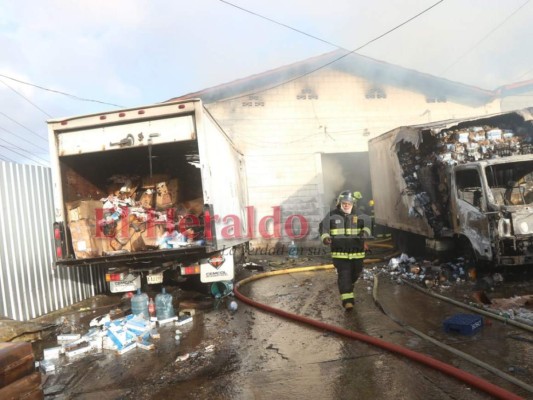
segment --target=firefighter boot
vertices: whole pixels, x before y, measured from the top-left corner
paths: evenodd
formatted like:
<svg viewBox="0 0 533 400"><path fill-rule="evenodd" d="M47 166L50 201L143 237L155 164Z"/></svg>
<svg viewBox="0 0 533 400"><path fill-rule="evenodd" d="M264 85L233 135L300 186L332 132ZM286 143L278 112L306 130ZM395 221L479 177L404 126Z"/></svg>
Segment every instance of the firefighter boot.
<svg viewBox="0 0 533 400"><path fill-rule="evenodd" d="M353 292L349 293L342 293L341 296L342 304L343 308L347 311L351 311L353 309L354 305L354 296Z"/></svg>
<svg viewBox="0 0 533 400"><path fill-rule="evenodd" d="M351 301L343 301L343 306L346 312L347 311L352 311L354 307L354 303L353 300Z"/></svg>

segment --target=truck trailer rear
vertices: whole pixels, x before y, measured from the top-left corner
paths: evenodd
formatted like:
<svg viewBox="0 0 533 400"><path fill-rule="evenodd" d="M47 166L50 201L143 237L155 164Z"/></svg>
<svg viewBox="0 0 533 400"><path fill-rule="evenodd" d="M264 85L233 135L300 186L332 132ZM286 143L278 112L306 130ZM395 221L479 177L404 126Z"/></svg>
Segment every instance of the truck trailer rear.
<svg viewBox="0 0 533 400"><path fill-rule="evenodd" d="M234 257L246 249L245 229L247 198L243 157L230 138L214 120L200 100L186 100L53 120L48 122L51 151L55 220L56 266L100 265L106 268L111 292L130 291L140 286L141 277L145 277L148 283L161 283L164 274L183 276L200 274L202 282L231 281L234 273Z"/></svg>

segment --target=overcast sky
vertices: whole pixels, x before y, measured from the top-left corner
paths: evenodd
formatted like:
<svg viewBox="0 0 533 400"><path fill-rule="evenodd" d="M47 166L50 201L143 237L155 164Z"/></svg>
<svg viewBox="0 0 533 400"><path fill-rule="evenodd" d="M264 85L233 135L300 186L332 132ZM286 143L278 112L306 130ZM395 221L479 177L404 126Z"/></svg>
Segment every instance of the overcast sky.
<svg viewBox="0 0 533 400"><path fill-rule="evenodd" d="M379 60L489 90L514 82L533 79L533 53L530 39L533 35L533 4L527 0L232 0L228 3L218 0L145 0L0 0L0 103L0 159L48 166L47 119L117 109L111 104L129 107L150 104L262 72L334 50L338 47L353 50L389 31L435 4L432 9L359 50L360 54ZM91 101L84 101L50 91L59 91ZM21 83L10 78L41 86L49 91Z"/></svg>

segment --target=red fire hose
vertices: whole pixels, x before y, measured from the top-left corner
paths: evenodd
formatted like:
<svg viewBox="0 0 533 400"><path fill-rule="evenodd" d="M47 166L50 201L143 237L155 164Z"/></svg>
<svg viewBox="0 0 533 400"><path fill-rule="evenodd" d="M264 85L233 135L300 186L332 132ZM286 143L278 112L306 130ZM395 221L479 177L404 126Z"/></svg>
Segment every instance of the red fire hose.
<svg viewBox="0 0 533 400"><path fill-rule="evenodd" d="M318 266L295 268L268 272L255 275L237 282L234 288L234 293L237 298L243 302L255 307L291 320L293 320L313 326L319 329L335 333L339 335L358 340L381 348L394 353L399 354L444 373L497 398L502 399L510 400L523 398L483 379L474 375L428 356L389 342L360 333L352 331L296 314L291 313L253 300L239 292L238 288L252 281L275 275L279 275L288 273L305 272L320 270L332 269L333 265Z"/></svg>

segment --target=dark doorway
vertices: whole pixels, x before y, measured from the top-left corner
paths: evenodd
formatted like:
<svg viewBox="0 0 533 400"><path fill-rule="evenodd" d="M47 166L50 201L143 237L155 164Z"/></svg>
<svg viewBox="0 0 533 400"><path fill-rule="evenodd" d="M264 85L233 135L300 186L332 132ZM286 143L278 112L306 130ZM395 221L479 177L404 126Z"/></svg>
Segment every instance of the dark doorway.
<svg viewBox="0 0 533 400"><path fill-rule="evenodd" d="M359 204L366 205L372 197L370 180L368 152L356 152L352 153L336 153L322 154L322 166L324 190L324 198L325 206L331 208L335 206L337 196L342 190L360 191L363 197Z"/></svg>

